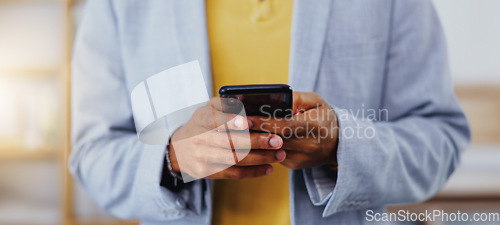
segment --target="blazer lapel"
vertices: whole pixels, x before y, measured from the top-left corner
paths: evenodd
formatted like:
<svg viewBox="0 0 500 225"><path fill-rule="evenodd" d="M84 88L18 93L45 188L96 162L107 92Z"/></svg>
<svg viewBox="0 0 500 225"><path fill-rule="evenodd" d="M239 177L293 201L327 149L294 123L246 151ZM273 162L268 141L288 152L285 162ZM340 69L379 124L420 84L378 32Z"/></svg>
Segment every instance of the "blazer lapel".
<svg viewBox="0 0 500 225"><path fill-rule="evenodd" d="M171 0L173 5L172 10L174 22L176 40L178 48L177 54L180 60L179 64L189 62L194 60L198 60L202 71L209 96L213 95L212 86L212 82L210 56L206 20L205 0Z"/></svg>
<svg viewBox="0 0 500 225"><path fill-rule="evenodd" d="M314 90L317 77L328 25L328 19L330 14L331 0L295 0L294 5L294 9L292 23L289 68L289 83L295 91L312 91Z"/></svg>

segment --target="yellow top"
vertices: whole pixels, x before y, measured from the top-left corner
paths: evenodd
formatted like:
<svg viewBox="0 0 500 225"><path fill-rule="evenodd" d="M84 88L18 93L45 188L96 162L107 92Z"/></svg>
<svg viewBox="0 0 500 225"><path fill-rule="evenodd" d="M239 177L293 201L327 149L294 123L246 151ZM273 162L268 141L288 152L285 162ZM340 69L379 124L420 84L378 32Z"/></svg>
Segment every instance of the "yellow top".
<svg viewBox="0 0 500 225"><path fill-rule="evenodd" d="M214 90L216 94L221 86L228 85L251 84L286 84L288 80L288 67L292 10L293 1L289 0L207 0L207 24L211 53ZM288 170L280 164L274 164L274 173L263 177L239 180L217 180L214 187L213 224L218 225L240 224L244 225L267 224L279 225L284 224L290 224L288 179Z"/></svg>

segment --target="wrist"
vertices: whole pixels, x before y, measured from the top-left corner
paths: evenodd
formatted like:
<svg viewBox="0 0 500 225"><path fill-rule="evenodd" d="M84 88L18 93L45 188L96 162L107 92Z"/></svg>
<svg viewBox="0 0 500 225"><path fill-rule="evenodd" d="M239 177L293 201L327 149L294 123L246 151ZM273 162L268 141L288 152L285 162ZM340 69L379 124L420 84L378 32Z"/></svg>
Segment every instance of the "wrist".
<svg viewBox="0 0 500 225"><path fill-rule="evenodd" d="M180 173L180 169L178 165L177 159L172 145L169 141L169 143L167 146L165 156L167 160L168 164L168 168L170 172L173 172L178 174Z"/></svg>
<svg viewBox="0 0 500 225"><path fill-rule="evenodd" d="M171 156L174 156L175 161L176 160L172 145L169 143L167 146L165 154L165 160L166 166L168 171L167 171L174 180L174 186L177 186L180 180L181 181L182 181L182 177L179 172L181 171L179 170L177 162L173 163ZM174 169L174 165L176 168L178 169Z"/></svg>

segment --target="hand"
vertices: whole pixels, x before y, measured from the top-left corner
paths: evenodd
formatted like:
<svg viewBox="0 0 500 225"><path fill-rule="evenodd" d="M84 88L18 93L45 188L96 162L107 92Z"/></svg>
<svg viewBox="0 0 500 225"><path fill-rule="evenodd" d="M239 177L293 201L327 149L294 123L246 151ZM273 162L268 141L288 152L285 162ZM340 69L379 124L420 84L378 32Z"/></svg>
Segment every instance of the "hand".
<svg viewBox="0 0 500 225"><path fill-rule="evenodd" d="M171 143L168 152L174 172L184 172L195 178L202 178L207 176L212 179L235 179L257 177L271 173L273 169L271 163L282 162L286 156L285 150L280 150L283 144L282 138L278 135L266 133L248 133L248 123L245 117L234 114L222 113L221 98L213 98L210 103L196 110L188 122L174 133L171 138ZM253 149L241 161L235 160L238 153L233 153L233 146L236 151L240 150L247 151ZM232 147L229 143L228 133L231 137Z"/></svg>
<svg viewBox="0 0 500 225"><path fill-rule="evenodd" d="M338 140L338 122L334 111L317 93L294 92L293 105L293 117L289 118L279 118L256 116L246 118L253 124L249 129L268 132L280 135L283 139L284 143L282 148L286 151L287 157L281 164L291 169L313 168L325 165L329 165L333 167L337 166L336 152Z"/></svg>

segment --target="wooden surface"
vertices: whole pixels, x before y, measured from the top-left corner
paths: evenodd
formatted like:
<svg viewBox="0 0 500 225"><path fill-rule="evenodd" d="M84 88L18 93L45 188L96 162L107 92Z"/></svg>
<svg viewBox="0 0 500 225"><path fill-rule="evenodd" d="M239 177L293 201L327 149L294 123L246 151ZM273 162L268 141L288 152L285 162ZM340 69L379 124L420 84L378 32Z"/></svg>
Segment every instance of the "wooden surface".
<svg viewBox="0 0 500 225"><path fill-rule="evenodd" d="M52 159L56 158L57 152L51 149L45 148L32 150L28 149L18 148L0 148L0 160L16 160L43 159Z"/></svg>
<svg viewBox="0 0 500 225"><path fill-rule="evenodd" d="M493 85L485 86L487 85L476 86L472 85L468 86L461 85L463 86L456 86L455 90L458 98L464 109L468 117L472 132L472 140L473 144L491 144L500 143L500 85Z"/></svg>
<svg viewBox="0 0 500 225"><path fill-rule="evenodd" d="M62 91L62 97L61 102L63 102L62 106L64 118L62 124L65 136L61 148L61 178L62 195L61 200L61 212L63 224L75 224L74 208L75 202L74 204L73 178L69 171L69 157L71 149L71 137L70 133L71 121L71 110L70 106L71 100L71 64L72 48L74 36L73 17L73 0L61 0L64 8L64 11L62 17L64 29L64 46L63 50L64 60L64 71L61 78L61 86L64 87Z"/></svg>

